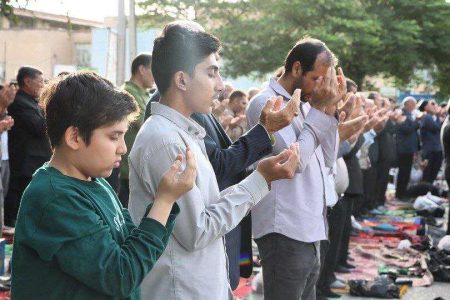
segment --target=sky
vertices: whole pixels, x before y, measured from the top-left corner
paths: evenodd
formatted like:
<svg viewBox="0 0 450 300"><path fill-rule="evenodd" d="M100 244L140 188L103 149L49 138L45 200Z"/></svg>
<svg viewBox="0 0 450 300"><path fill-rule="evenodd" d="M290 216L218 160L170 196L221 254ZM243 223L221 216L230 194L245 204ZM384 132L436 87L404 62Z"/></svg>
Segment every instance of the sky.
<svg viewBox="0 0 450 300"><path fill-rule="evenodd" d="M15 7L21 6L20 7L43 12L66 15L73 17L98 21L103 21L104 17L109 16L116 16L118 9L118 0L28 0L28 5L26 0L17 0L15 1L11 1ZM128 13L128 1L125 0L125 12Z"/></svg>

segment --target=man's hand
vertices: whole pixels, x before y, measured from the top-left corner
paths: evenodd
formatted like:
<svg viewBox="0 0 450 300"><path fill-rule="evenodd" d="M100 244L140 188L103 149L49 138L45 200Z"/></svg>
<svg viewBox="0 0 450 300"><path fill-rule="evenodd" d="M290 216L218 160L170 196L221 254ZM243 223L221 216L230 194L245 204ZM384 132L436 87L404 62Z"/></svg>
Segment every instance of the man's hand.
<svg viewBox="0 0 450 300"><path fill-rule="evenodd" d="M345 119L342 121L345 121L350 120L357 101L357 96L352 93L348 93L345 97L345 99L342 105L337 107L339 108L337 110L339 114L340 115L343 111L345 114Z"/></svg>
<svg viewBox="0 0 450 300"><path fill-rule="evenodd" d="M162 201L169 204L173 204L178 198L192 189L196 178L197 172L196 161L194 155L188 146L186 150L186 166L184 171L180 172L183 157L179 153L175 161L169 169L169 170L164 173L158 186L157 193L156 191L155 201Z"/></svg>
<svg viewBox="0 0 450 300"><path fill-rule="evenodd" d="M276 156L269 157L262 160L258 163L257 169L262 175L266 180L269 185L273 181L281 179L288 179L293 178L295 172L298 167L299 163L299 147L298 143L293 143L288 150L286 149Z"/></svg>
<svg viewBox="0 0 450 300"><path fill-rule="evenodd" d="M244 115L239 115L231 119L228 125L229 130L230 129L233 129L240 125L242 121L246 119L246 116Z"/></svg>
<svg viewBox="0 0 450 300"><path fill-rule="evenodd" d="M260 124L265 127L268 133L271 134L280 130L290 124L293 118L299 114L300 106L300 100L301 90L296 88L291 98L282 110L281 106L283 102L283 98L281 96L275 97L270 98L266 103L263 108L260 115Z"/></svg>
<svg viewBox="0 0 450 300"><path fill-rule="evenodd" d="M12 86L7 86L3 87L0 91L0 110L3 111L13 102L16 94L16 89L14 85L10 85Z"/></svg>
<svg viewBox="0 0 450 300"><path fill-rule="evenodd" d="M0 133L4 132L6 130L10 130L14 124L14 119L10 116L6 116L4 119L0 120Z"/></svg>
<svg viewBox="0 0 450 300"><path fill-rule="evenodd" d="M349 139L353 136L360 132L368 120L368 116L364 115L363 115L348 121L342 122L338 125L338 129L340 140L341 142Z"/></svg>
<svg viewBox="0 0 450 300"><path fill-rule="evenodd" d="M216 117L220 117L220 116L225 110L228 105L229 101L229 99L225 99L221 101L214 99L213 101L212 108L212 112Z"/></svg>
<svg viewBox="0 0 450 300"><path fill-rule="evenodd" d="M334 114L336 107L337 103L345 97L346 91L346 84L345 77L343 73L341 68L339 68L339 75L337 76L334 67L329 67L327 74L324 78L321 78L320 82L314 89L311 98L310 102L311 106L326 113L330 114Z"/></svg>

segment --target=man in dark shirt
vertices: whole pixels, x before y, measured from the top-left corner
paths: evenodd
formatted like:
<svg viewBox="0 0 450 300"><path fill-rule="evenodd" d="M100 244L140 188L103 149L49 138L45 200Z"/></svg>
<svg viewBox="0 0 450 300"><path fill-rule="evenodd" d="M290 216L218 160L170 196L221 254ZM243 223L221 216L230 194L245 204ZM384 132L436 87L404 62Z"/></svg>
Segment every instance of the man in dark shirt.
<svg viewBox="0 0 450 300"><path fill-rule="evenodd" d="M17 79L19 88L14 101L8 108L9 113L15 122L9 134L10 185L5 200L5 225L14 227L20 202L23 192L31 180L33 173L47 161L51 156L51 148L46 133L46 125L43 111L38 102L38 98L44 85L44 79L41 71L32 67L21 67L18 72Z"/></svg>

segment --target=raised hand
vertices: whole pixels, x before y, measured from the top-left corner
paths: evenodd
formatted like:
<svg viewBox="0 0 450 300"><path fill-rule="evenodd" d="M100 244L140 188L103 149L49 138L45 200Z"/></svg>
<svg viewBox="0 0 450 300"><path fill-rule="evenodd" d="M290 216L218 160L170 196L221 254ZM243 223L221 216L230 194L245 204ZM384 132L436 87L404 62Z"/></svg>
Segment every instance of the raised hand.
<svg viewBox="0 0 450 300"><path fill-rule="evenodd" d="M281 107L284 99L280 96L276 97L272 97L267 101L262 110L260 116L260 122L265 128L269 134L276 132L290 124L293 118L299 114L300 106L301 89L296 89L293 94L291 98L282 110Z"/></svg>
<svg viewBox="0 0 450 300"><path fill-rule="evenodd" d="M170 203L174 203L178 198L192 189L196 178L197 172L196 161L194 155L188 146L186 150L186 165L185 169L181 173L181 168L183 157L181 154L178 154L175 161L169 169L163 175L158 186L158 189L155 197L155 201L164 201Z"/></svg>
<svg viewBox="0 0 450 300"><path fill-rule="evenodd" d="M297 168L299 164L299 147L298 143L293 143L288 150L286 149L276 156L269 157L262 160L258 163L257 169L263 176L269 185L273 181L281 179L289 179L293 177Z"/></svg>
<svg viewBox="0 0 450 300"><path fill-rule="evenodd" d="M338 125L338 129L340 140L343 141L350 139L353 136L360 132L368 120L368 116L364 115L358 117L348 121L342 122Z"/></svg>
<svg viewBox="0 0 450 300"><path fill-rule="evenodd" d="M0 91L0 110L5 110L14 100L16 93L16 89L14 85L10 86L7 86L3 87Z"/></svg>

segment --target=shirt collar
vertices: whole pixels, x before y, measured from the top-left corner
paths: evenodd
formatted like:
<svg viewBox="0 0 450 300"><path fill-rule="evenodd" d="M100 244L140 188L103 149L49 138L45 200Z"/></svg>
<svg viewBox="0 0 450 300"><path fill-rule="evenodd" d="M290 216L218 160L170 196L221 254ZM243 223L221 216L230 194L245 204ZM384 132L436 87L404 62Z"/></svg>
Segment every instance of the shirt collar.
<svg viewBox="0 0 450 300"><path fill-rule="evenodd" d="M167 119L173 123L182 130L196 138L203 139L206 135L204 128L190 118L187 118L172 108L166 105L156 102L151 102L151 109L152 115L159 115Z"/></svg>
<svg viewBox="0 0 450 300"><path fill-rule="evenodd" d="M269 87L273 90L274 90L276 94L283 96L284 100L288 100L292 97L291 96L279 83L276 78L271 78L269 83Z"/></svg>
<svg viewBox="0 0 450 300"><path fill-rule="evenodd" d="M149 93L148 90L140 87L136 84L130 80L125 82L125 85L132 89L136 90L139 93L143 95L147 95L148 97Z"/></svg>

